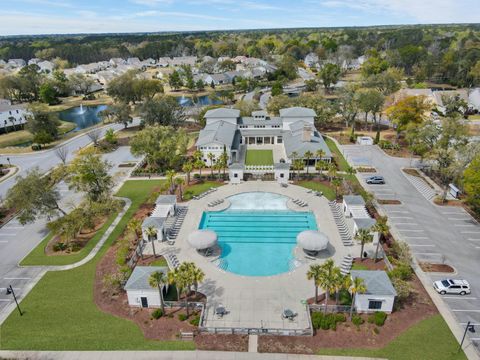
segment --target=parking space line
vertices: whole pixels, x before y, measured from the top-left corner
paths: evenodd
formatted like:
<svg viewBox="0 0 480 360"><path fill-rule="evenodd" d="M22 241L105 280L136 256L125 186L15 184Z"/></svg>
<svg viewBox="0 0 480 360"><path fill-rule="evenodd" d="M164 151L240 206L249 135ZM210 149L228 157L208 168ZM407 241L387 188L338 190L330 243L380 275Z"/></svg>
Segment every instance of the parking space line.
<svg viewBox="0 0 480 360"><path fill-rule="evenodd" d="M480 238L467 238L468 241L480 241Z"/></svg>
<svg viewBox="0 0 480 360"><path fill-rule="evenodd" d="M21 290L21 288L16 288L14 287L13 289L14 291ZM5 290L6 292L7 288L0 288L0 290Z"/></svg>
<svg viewBox="0 0 480 360"><path fill-rule="evenodd" d="M451 215L466 214L466 212L462 211L456 211L452 212L441 212L442 214L447 215Z"/></svg>
<svg viewBox="0 0 480 360"><path fill-rule="evenodd" d="M421 253L423 252L416 252L413 254L418 255L443 255L439 253L433 253L425 252Z"/></svg>
<svg viewBox="0 0 480 360"><path fill-rule="evenodd" d="M435 245L431 244L407 244L411 247L435 247Z"/></svg>
<svg viewBox="0 0 480 360"><path fill-rule="evenodd" d="M480 232L478 231L460 231L460 233L467 234L479 234Z"/></svg>
<svg viewBox="0 0 480 360"><path fill-rule="evenodd" d="M442 298L447 299L464 300L475 300L478 298L474 297L457 296L442 296Z"/></svg>
<svg viewBox="0 0 480 360"><path fill-rule="evenodd" d="M14 233L15 234L10 233L0 233L0 236L15 236L18 234Z"/></svg>
<svg viewBox="0 0 480 360"><path fill-rule="evenodd" d="M472 322L469 324L476 326L480 325L480 323L472 323ZM467 323L461 322L460 325L467 325Z"/></svg>
<svg viewBox="0 0 480 360"><path fill-rule="evenodd" d="M470 338L471 341L480 341L480 337L478 338Z"/></svg>
<svg viewBox="0 0 480 360"><path fill-rule="evenodd" d="M417 236L404 236L408 239L429 239L429 237Z"/></svg>
<svg viewBox="0 0 480 360"><path fill-rule="evenodd" d="M390 216L389 219L413 219L413 217L403 216Z"/></svg>
<svg viewBox="0 0 480 360"><path fill-rule="evenodd" d="M473 227L477 225L472 224L454 224L454 226L459 227Z"/></svg>
<svg viewBox="0 0 480 360"><path fill-rule="evenodd" d="M472 220L468 217L459 218L447 217L448 220L454 220L454 221L456 220L460 221L461 220Z"/></svg>
<svg viewBox="0 0 480 360"><path fill-rule="evenodd" d="M2 227L5 229L22 229L25 227L21 226L7 226L9 225Z"/></svg>
<svg viewBox="0 0 480 360"><path fill-rule="evenodd" d="M480 310L475 310L459 309L452 309L453 312L480 312Z"/></svg>
<svg viewBox="0 0 480 360"><path fill-rule="evenodd" d="M424 230L420 229L399 229L400 232L424 232Z"/></svg>
<svg viewBox="0 0 480 360"><path fill-rule="evenodd" d="M0 299L0 302L9 302L13 300L7 299Z"/></svg>
<svg viewBox="0 0 480 360"><path fill-rule="evenodd" d="M6 240L0 240L0 243L8 243L8 241Z"/></svg>
<svg viewBox="0 0 480 360"><path fill-rule="evenodd" d="M410 223L407 222L403 223L395 223L395 225L412 225L417 226L420 224L416 223Z"/></svg>
<svg viewBox="0 0 480 360"><path fill-rule="evenodd" d="M32 278L28 277L6 277L3 279L8 280L29 280Z"/></svg>

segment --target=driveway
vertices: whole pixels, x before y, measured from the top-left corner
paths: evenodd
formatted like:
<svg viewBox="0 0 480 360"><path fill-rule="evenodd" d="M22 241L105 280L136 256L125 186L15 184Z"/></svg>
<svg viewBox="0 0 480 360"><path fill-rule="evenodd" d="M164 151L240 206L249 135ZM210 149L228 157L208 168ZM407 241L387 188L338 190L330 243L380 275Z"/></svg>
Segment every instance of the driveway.
<svg viewBox="0 0 480 360"><path fill-rule="evenodd" d="M480 226L466 211L459 207L433 205L431 200L436 192L426 184L421 179L406 175L400 168L404 167L415 166L416 162L409 159L395 158L388 156L376 146L347 145L340 147L347 159L359 157L368 159L380 175L385 176L386 185L368 185L363 181L363 186L376 195L376 199L396 199L401 201L402 205L381 205L388 216L390 225L395 228L403 240L407 242L418 261L444 262L454 267L458 273L447 275L429 273L432 281L450 277L469 280L473 294L466 296L449 295L442 297L460 324L464 329L468 320L477 326L477 333L469 333L470 338L477 348L480 349L480 277ZM360 174L361 180L373 174Z"/></svg>

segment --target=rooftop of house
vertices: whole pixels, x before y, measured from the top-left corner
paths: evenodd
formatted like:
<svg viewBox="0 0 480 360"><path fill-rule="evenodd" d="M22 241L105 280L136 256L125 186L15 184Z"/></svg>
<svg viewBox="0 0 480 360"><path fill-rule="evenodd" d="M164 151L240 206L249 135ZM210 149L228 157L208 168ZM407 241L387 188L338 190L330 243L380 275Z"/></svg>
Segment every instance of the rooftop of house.
<svg viewBox="0 0 480 360"><path fill-rule="evenodd" d="M235 109L223 108L216 108L218 109L213 109L206 112L204 116L206 117L204 118L236 118L240 117L240 110Z"/></svg>
<svg viewBox="0 0 480 360"><path fill-rule="evenodd" d="M387 295L396 296L397 294L386 272L378 270L352 270L351 275L352 279L359 278L363 279L367 290L365 293L367 295Z"/></svg>
<svg viewBox="0 0 480 360"><path fill-rule="evenodd" d="M234 142L237 131L237 125L221 120L207 125L200 131L196 146L202 146L213 143L217 143L232 146Z"/></svg>
<svg viewBox="0 0 480 360"><path fill-rule="evenodd" d="M133 271L124 287L125 290L149 290L154 289L150 286L149 281L150 275L155 272L161 272L166 275L168 272L168 268L159 266L136 266Z"/></svg>
<svg viewBox="0 0 480 360"><path fill-rule="evenodd" d="M313 109L302 107L291 107L289 108L285 108L280 110L280 117L315 117L316 115L315 111Z"/></svg>
<svg viewBox="0 0 480 360"><path fill-rule="evenodd" d="M166 218L156 217L146 217L142 223L142 229L144 229L152 226L153 227L157 229L158 229L162 228L166 220Z"/></svg>
<svg viewBox="0 0 480 360"><path fill-rule="evenodd" d="M343 200L346 205L353 206L357 205L360 206L364 206L365 204L365 202L362 196L358 195L347 195L343 197Z"/></svg>
<svg viewBox="0 0 480 360"><path fill-rule="evenodd" d="M176 204L177 200L177 199L176 195L159 195L155 202L157 204Z"/></svg>
<svg viewBox="0 0 480 360"><path fill-rule="evenodd" d="M376 220L372 218L368 217L354 217L353 220L355 223L358 229L363 229L368 230L372 228L372 226L376 224Z"/></svg>

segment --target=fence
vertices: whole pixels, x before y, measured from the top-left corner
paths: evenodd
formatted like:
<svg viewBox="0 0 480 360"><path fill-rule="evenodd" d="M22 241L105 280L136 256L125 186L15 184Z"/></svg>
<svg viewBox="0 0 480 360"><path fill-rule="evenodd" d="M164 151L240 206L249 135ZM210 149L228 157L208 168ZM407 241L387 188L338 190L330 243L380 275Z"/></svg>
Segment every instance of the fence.
<svg viewBox="0 0 480 360"><path fill-rule="evenodd" d="M348 305L327 305L326 313L350 312L352 306ZM311 312L325 312L325 305L323 304L311 304L310 303L309 308Z"/></svg>
<svg viewBox="0 0 480 360"><path fill-rule="evenodd" d="M145 244L145 241L142 239L140 239L132 255L128 261L127 264L131 269L137 264L138 260L142 255Z"/></svg>
<svg viewBox="0 0 480 360"><path fill-rule="evenodd" d="M272 165L247 165L246 164L245 169L246 172L259 173L273 172L274 170L274 166Z"/></svg>
<svg viewBox="0 0 480 360"><path fill-rule="evenodd" d="M273 328L259 327L261 328L251 327L247 328L243 327L226 327L206 326L204 325L205 319L205 306L202 310L199 325L199 332L218 334L225 334L256 335L269 335L292 336L313 336L313 327L311 322L310 313L308 305L307 304L305 309L307 313L308 324L308 328L300 329Z"/></svg>

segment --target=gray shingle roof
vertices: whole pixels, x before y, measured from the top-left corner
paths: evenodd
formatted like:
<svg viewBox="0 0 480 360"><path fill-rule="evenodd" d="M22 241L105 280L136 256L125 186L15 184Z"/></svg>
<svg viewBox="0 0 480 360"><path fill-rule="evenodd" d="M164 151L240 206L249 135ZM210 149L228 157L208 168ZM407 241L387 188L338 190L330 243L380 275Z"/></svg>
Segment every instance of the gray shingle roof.
<svg viewBox="0 0 480 360"><path fill-rule="evenodd" d="M282 109L280 111L280 116L283 117L315 117L316 115L315 111L309 108L299 107L292 107L288 108Z"/></svg>
<svg viewBox="0 0 480 360"><path fill-rule="evenodd" d="M367 290L364 294L371 295L391 295L396 296L397 294L386 272L378 270L374 271L370 270L352 270L351 275L352 279L359 277L359 278L363 279Z"/></svg>
<svg viewBox="0 0 480 360"><path fill-rule="evenodd" d="M343 197L343 201L348 205L355 205L364 206L365 204L365 202L363 198L359 195L347 195Z"/></svg>
<svg viewBox="0 0 480 360"><path fill-rule="evenodd" d="M157 271L167 274L168 270L168 267L150 266L136 266L124 287L125 290L149 290L153 289L149 284L149 278L151 274Z"/></svg>
<svg viewBox="0 0 480 360"><path fill-rule="evenodd" d="M235 109L223 108L216 108L218 109L213 109L206 112L204 116L206 117L204 118L238 118L240 115L240 110Z"/></svg>
<svg viewBox="0 0 480 360"><path fill-rule="evenodd" d="M220 120L210 124L206 125L204 129L200 131L196 146L201 146L213 143L219 143L223 145L232 146L235 136L237 125L221 120Z"/></svg>
<svg viewBox="0 0 480 360"><path fill-rule="evenodd" d="M158 204L175 204L177 200L177 199L176 195L159 195L155 203Z"/></svg>
<svg viewBox="0 0 480 360"><path fill-rule="evenodd" d="M165 222L166 218L154 217L146 217L142 223L142 229L148 228L148 227L152 226L158 229L162 228Z"/></svg>
<svg viewBox="0 0 480 360"><path fill-rule="evenodd" d="M292 124L294 131L285 131L283 137L283 141L285 148L286 153L289 158L292 152L297 152L298 156L303 157L306 152L309 151L315 155L316 151L320 149L324 151L324 157L329 158L332 156L330 150L321 135L315 130L314 131L310 141L303 141L303 127L304 123L300 120L297 125L297 123Z"/></svg>
<svg viewBox="0 0 480 360"><path fill-rule="evenodd" d="M376 220L372 218L353 218L353 220L359 229L365 229L367 230L371 228L372 226L376 224Z"/></svg>

